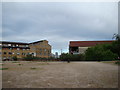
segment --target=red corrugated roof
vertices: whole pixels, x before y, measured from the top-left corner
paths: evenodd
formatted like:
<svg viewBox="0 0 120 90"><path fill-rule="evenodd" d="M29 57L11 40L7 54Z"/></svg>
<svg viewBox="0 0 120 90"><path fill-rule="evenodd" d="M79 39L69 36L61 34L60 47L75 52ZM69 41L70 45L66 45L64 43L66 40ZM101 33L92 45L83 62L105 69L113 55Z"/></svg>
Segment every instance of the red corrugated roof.
<svg viewBox="0 0 120 90"><path fill-rule="evenodd" d="M70 41L70 45L68 46L73 47L84 47L95 46L97 44L103 44L108 43L108 44L113 42L113 40L109 41Z"/></svg>

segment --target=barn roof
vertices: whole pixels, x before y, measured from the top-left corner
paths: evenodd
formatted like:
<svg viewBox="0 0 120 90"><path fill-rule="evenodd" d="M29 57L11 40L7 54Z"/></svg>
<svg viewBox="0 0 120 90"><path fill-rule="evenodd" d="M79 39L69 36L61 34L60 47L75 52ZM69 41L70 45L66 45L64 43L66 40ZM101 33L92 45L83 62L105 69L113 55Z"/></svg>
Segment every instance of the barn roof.
<svg viewBox="0 0 120 90"><path fill-rule="evenodd" d="M109 44L113 42L113 40L109 40L111 41L70 41L70 42L69 46L72 47L87 47L94 46L98 44Z"/></svg>

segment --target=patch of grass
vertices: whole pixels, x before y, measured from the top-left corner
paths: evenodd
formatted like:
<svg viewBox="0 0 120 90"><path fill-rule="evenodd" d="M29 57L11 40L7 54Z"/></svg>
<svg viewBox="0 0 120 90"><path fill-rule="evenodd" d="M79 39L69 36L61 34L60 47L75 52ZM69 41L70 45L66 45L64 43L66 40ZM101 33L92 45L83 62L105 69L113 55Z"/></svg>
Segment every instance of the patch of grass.
<svg viewBox="0 0 120 90"><path fill-rule="evenodd" d="M0 68L0 70L8 70L8 68Z"/></svg>
<svg viewBox="0 0 120 90"><path fill-rule="evenodd" d="M34 67L33 67L29 68L33 70L38 69Z"/></svg>
<svg viewBox="0 0 120 90"><path fill-rule="evenodd" d="M19 66L24 64L18 64Z"/></svg>

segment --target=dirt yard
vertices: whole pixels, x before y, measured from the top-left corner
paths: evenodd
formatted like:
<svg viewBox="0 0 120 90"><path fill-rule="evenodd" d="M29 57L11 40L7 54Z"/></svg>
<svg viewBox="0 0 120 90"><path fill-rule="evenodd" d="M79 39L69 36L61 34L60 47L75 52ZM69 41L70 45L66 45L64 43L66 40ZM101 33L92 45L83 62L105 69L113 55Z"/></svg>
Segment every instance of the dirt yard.
<svg viewBox="0 0 120 90"><path fill-rule="evenodd" d="M117 88L118 86L118 67L119 66L106 63L98 62L73 62L69 63L65 62L33 62L21 61L17 62L11 61L10 62L6 61L7 62L3 62L2 67L3 65L2 76L2 84L3 88Z"/></svg>

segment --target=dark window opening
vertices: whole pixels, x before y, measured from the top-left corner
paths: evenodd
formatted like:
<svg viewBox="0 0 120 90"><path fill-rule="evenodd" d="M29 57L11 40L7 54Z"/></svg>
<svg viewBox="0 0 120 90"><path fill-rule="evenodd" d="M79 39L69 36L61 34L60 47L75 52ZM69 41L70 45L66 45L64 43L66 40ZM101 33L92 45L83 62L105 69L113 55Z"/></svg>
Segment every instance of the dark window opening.
<svg viewBox="0 0 120 90"><path fill-rule="evenodd" d="M79 52L78 47L70 47L70 53L78 53Z"/></svg>
<svg viewBox="0 0 120 90"><path fill-rule="evenodd" d="M9 54L12 54L12 52L9 52Z"/></svg>
<svg viewBox="0 0 120 90"><path fill-rule="evenodd" d="M5 51L4 54L7 54Z"/></svg>

